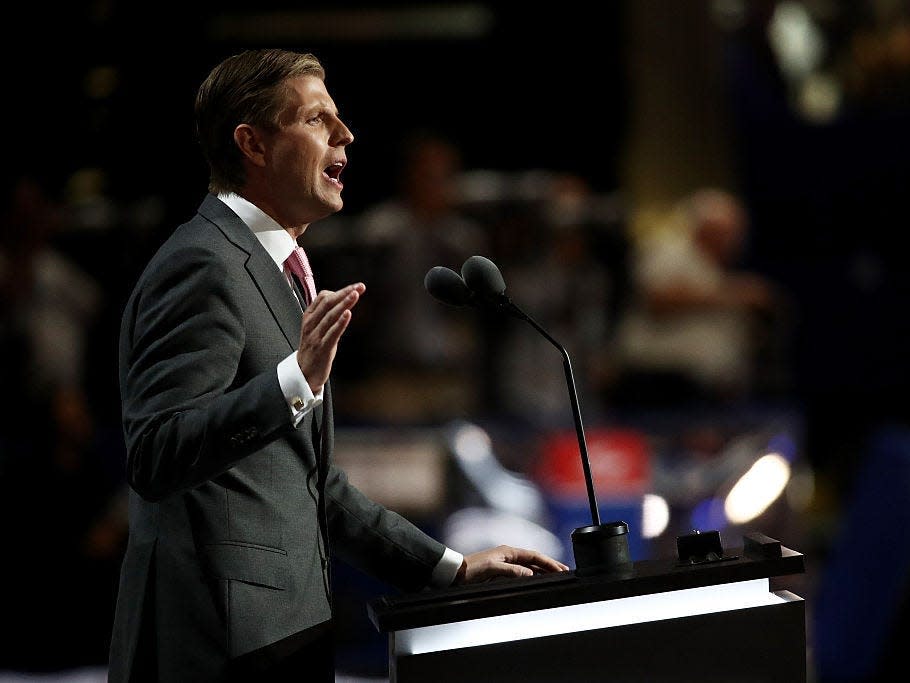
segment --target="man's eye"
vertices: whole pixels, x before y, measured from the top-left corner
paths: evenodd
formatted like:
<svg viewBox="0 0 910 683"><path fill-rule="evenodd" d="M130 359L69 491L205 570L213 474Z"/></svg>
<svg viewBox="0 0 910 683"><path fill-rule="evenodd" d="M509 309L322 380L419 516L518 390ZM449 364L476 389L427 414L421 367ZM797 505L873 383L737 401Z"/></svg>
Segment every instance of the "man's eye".
<svg viewBox="0 0 910 683"><path fill-rule="evenodd" d="M321 115L317 115L317 116L309 118L307 121L308 124L312 124L315 125L321 123L323 119Z"/></svg>

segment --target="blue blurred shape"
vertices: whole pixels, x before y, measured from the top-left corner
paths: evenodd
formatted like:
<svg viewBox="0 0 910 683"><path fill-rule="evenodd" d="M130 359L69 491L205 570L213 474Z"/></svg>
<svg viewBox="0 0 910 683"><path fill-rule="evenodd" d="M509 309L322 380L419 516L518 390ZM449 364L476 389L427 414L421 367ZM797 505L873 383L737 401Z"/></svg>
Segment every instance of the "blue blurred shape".
<svg viewBox="0 0 910 683"><path fill-rule="evenodd" d="M712 497L701 501L692 510L690 517L691 528L699 530L721 530L727 526L727 521L724 510L724 500Z"/></svg>
<svg viewBox="0 0 910 683"><path fill-rule="evenodd" d="M906 608L906 592L910 575L910 430L903 427L888 427L878 431L871 440L866 459L858 472L856 484L844 512L838 535L829 550L827 560L819 582L812 610L814 647L813 654L818 682L836 682L877 680L881 661L890 642L902 608Z"/></svg>
<svg viewBox="0 0 910 683"><path fill-rule="evenodd" d="M767 449L769 453L777 453L786 459L788 462L793 463L797 458L799 453L797 442L790 433L782 432L772 436L769 440Z"/></svg>

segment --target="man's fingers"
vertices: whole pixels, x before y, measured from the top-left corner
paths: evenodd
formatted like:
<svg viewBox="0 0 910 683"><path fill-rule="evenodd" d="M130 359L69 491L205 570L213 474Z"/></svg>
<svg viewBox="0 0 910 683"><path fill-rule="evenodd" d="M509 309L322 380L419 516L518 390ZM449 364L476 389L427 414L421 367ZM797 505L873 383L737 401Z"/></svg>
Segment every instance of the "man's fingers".
<svg viewBox="0 0 910 683"><path fill-rule="evenodd" d="M570 568L562 563L540 552L519 548L511 548L512 553L504 559L530 567L536 567L544 571L550 571L555 572L562 571L566 571Z"/></svg>
<svg viewBox="0 0 910 683"><path fill-rule="evenodd" d="M347 327L352 317L351 309L344 309L332 325L327 329L323 338L324 345L333 347L338 344L343 333Z"/></svg>
<svg viewBox="0 0 910 683"><path fill-rule="evenodd" d="M323 290L318 293L314 301L308 309L314 307L318 310L332 307L354 294L356 295L355 299L365 292L365 285L362 283L354 283L336 291L327 290Z"/></svg>
<svg viewBox="0 0 910 683"><path fill-rule="evenodd" d="M354 284L337 291L323 290L319 292L314 300L307 308L305 313L312 318L321 318L340 305L344 306L346 301L355 303L364 289L358 288Z"/></svg>
<svg viewBox="0 0 910 683"><path fill-rule="evenodd" d="M305 310L302 321L297 356L298 365L315 393L324 385L330 373L338 344L352 317L351 309L365 290L364 283L356 283L337 291L323 290Z"/></svg>
<svg viewBox="0 0 910 683"><path fill-rule="evenodd" d="M466 556L465 559L467 566L464 578L466 582L484 581L499 576L512 577L530 576L536 573L544 573L568 571L570 567L542 553L531 550L503 545Z"/></svg>
<svg viewBox="0 0 910 683"><path fill-rule="evenodd" d="M329 335L329 330L334 329L340 317L354 306L365 289L361 282L344 288L335 292L323 290L304 312L301 336L315 334L316 340L325 341Z"/></svg>
<svg viewBox="0 0 910 683"><path fill-rule="evenodd" d="M523 576L530 576L534 574L533 570L528 567L517 564L504 563L494 563L491 568L494 575L505 576L514 576L518 577Z"/></svg>

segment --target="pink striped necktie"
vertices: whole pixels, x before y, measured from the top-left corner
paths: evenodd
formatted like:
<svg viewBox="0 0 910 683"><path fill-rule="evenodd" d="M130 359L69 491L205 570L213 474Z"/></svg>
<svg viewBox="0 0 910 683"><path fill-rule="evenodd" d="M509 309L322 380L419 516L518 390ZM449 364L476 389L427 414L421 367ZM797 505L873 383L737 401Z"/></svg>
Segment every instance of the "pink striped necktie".
<svg viewBox="0 0 910 683"><path fill-rule="evenodd" d="M306 306L310 304L316 296L316 291L314 277L305 251L302 247L298 246L291 253L285 261L285 264L291 273L297 276L298 280L304 285L304 293Z"/></svg>

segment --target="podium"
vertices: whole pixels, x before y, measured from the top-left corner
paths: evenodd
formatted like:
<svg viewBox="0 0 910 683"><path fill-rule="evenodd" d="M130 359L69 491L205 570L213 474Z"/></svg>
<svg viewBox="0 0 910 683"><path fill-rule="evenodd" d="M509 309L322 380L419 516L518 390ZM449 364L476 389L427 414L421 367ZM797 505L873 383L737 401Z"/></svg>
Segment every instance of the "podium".
<svg viewBox="0 0 910 683"><path fill-rule="evenodd" d="M477 681L490 682L678 682L806 683L807 673L804 599L786 590L772 590L771 579L805 572L803 555L761 534L743 535L743 545L703 559L642 560L618 572L580 577L574 571L521 578L506 578L414 594L381 597L368 603L369 618L381 633L388 633L390 683Z"/></svg>

